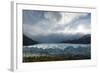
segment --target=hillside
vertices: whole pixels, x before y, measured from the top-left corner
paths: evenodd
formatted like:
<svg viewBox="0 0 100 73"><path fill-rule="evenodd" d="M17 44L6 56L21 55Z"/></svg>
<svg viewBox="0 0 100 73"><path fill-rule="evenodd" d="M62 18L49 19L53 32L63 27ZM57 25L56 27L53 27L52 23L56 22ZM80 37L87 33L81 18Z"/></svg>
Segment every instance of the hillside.
<svg viewBox="0 0 100 73"><path fill-rule="evenodd" d="M87 35L85 35L78 39L72 40L68 40L61 42L63 43L67 43L80 44L90 44L91 42L91 35L89 34Z"/></svg>
<svg viewBox="0 0 100 73"><path fill-rule="evenodd" d="M24 35L23 36L23 46L34 45L34 44L38 44L38 42L31 39Z"/></svg>

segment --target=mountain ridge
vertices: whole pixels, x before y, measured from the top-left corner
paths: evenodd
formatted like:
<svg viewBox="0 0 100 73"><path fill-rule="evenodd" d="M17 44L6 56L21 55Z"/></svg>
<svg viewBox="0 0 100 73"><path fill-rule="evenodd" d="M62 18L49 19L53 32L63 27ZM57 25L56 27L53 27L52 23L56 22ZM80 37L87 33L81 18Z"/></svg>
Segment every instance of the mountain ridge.
<svg viewBox="0 0 100 73"><path fill-rule="evenodd" d="M91 42L91 36L92 35L88 34L86 35L85 35L79 38L80 39L70 40L62 41L62 43L67 43L80 44L90 44Z"/></svg>
<svg viewBox="0 0 100 73"><path fill-rule="evenodd" d="M77 39L75 39L71 40L71 39L59 42L60 43L64 43L77 44L90 44L91 42L91 34L86 34L88 35L85 35ZM36 41L30 38L23 34L23 45L25 46L37 44L42 43L37 41Z"/></svg>
<svg viewBox="0 0 100 73"><path fill-rule="evenodd" d="M31 45L38 44L38 42L33 40L29 38L23 34L23 45L26 46Z"/></svg>

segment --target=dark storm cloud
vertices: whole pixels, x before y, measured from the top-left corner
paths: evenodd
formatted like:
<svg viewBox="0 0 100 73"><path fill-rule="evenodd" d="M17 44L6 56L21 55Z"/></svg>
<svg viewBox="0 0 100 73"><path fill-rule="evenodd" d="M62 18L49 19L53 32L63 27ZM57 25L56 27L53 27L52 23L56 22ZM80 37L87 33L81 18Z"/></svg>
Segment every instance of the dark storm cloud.
<svg viewBox="0 0 100 73"><path fill-rule="evenodd" d="M59 21L61 18L61 14L60 13L55 11L56 12L44 11L39 11L35 10L37 11L29 10L23 10L23 24L34 24L32 25L36 24L37 26L36 22L37 23L44 20L47 21L51 21L55 20L55 22Z"/></svg>
<svg viewBox="0 0 100 73"><path fill-rule="evenodd" d="M45 12L41 11L37 11L27 10L23 10L23 24L30 24L37 23L37 22L42 20L43 18L43 13Z"/></svg>

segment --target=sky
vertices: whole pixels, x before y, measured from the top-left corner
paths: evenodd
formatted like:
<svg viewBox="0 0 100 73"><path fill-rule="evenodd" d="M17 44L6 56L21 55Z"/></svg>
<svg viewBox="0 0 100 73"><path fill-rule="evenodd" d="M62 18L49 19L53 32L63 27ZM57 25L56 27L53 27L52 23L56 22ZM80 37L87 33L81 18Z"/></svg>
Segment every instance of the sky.
<svg viewBox="0 0 100 73"><path fill-rule="evenodd" d="M77 38L81 36L86 34L90 34L91 32L91 13L80 13L70 12L50 11L46 11L30 10L23 10L23 34L32 39L40 42L57 42L64 41L64 40Z"/></svg>

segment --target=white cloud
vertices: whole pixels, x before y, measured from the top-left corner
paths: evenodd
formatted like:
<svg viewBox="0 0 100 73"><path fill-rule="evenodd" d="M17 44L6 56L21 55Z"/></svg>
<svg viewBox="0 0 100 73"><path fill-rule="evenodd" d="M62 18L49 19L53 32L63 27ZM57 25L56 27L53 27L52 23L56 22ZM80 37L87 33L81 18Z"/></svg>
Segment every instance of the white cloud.
<svg viewBox="0 0 100 73"><path fill-rule="evenodd" d="M80 18L78 17L83 17L89 15L86 13L70 13L62 12L61 15L62 15L62 19L57 23L59 24L63 25L61 24L65 25L73 21L74 20Z"/></svg>

